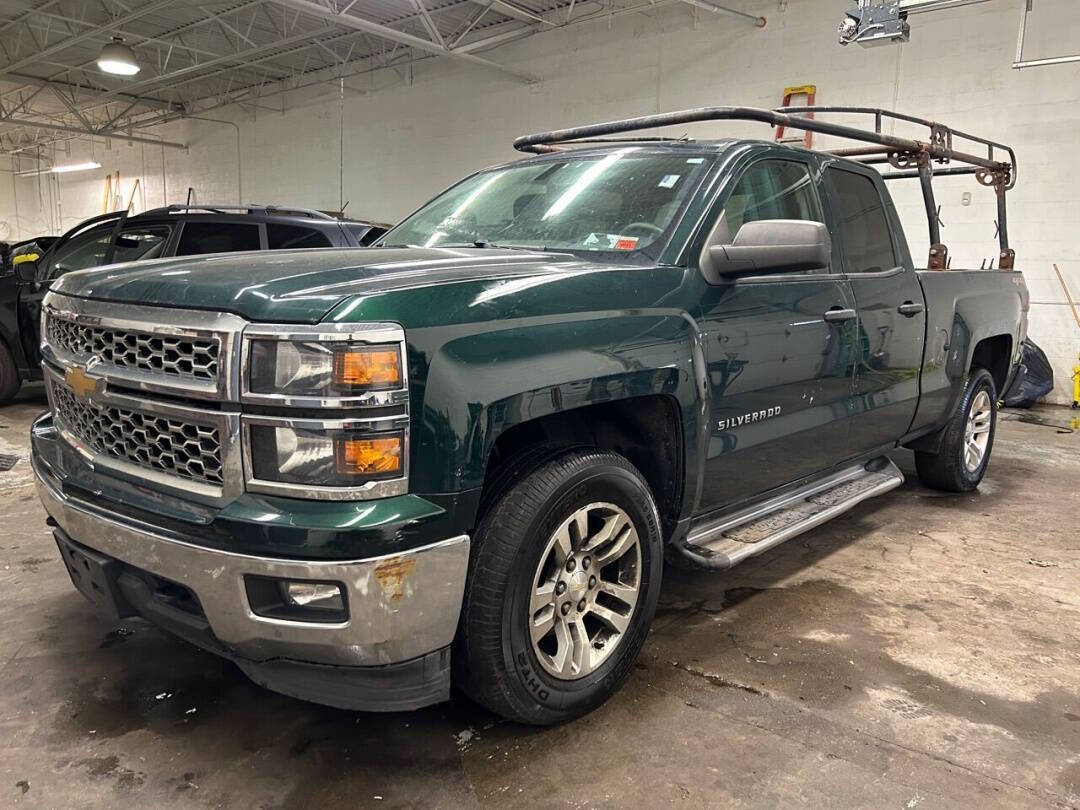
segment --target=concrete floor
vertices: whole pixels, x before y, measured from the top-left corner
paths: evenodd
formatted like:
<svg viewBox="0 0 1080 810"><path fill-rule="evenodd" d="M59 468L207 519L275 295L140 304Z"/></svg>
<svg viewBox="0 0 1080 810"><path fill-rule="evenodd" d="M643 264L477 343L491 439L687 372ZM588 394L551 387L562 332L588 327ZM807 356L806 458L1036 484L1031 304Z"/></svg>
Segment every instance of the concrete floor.
<svg viewBox="0 0 1080 810"><path fill-rule="evenodd" d="M249 683L234 667L142 623L110 627L73 590L46 529L25 462L28 421L45 407L40 390L29 389L17 404L0 410L0 453L23 455L0 480L0 807L153 807L302 808L437 806L861 806L876 807L1080 807L1080 435L1014 420L1000 423L991 469L978 494L946 497L917 484L908 452L896 458L909 477L907 485L726 574L688 574L667 570L660 612L636 671L617 697L590 716L564 727L540 730L507 724L462 699L408 715L363 715L327 709L268 693ZM1065 425L1070 411L1045 409L1042 418Z"/></svg>

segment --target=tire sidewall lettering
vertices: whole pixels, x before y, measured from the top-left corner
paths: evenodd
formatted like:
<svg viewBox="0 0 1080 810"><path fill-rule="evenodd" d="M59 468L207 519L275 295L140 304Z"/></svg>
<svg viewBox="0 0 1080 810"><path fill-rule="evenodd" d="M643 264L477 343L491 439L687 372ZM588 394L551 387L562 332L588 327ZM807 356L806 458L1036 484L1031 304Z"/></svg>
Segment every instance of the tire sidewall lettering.
<svg viewBox="0 0 1080 810"><path fill-rule="evenodd" d="M547 703L549 699L550 695L549 691L543 688L534 675L534 671L525 652L518 652L519 673L522 679L522 683L531 691L536 699L543 703Z"/></svg>

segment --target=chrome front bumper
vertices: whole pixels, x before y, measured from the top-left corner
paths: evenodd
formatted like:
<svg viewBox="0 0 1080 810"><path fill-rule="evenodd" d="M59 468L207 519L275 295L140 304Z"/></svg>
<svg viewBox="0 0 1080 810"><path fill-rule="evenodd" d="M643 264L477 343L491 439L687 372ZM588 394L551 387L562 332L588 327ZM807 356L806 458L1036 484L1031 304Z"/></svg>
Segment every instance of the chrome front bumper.
<svg viewBox="0 0 1080 810"><path fill-rule="evenodd" d="M197 596L215 639L234 656L254 662L282 659L335 666L368 667L396 664L449 646L455 633L462 602L470 544L469 536L463 535L394 555L346 561L308 561L265 558L213 550L171 538L152 527L64 495L46 472L34 464L37 489L45 509L72 541L155 576L186 586ZM341 582L347 588L348 621L333 624L273 619L254 614L248 602L243 575Z"/></svg>

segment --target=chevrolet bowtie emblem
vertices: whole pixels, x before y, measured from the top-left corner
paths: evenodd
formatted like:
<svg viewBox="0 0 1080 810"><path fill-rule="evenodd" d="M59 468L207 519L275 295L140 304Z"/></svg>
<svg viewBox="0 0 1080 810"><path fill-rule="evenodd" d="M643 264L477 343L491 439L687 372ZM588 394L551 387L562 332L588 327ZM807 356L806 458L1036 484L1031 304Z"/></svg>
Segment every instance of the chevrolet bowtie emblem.
<svg viewBox="0 0 1080 810"><path fill-rule="evenodd" d="M85 369L75 366L66 370L65 375L65 382L78 399L86 399L89 395L99 393L101 385L101 380L87 375Z"/></svg>

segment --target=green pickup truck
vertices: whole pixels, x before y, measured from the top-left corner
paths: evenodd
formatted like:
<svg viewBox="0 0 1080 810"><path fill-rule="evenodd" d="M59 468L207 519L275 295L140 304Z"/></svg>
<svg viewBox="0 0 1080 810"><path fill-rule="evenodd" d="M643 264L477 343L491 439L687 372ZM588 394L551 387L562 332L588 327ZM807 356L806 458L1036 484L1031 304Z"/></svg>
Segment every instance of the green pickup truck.
<svg viewBox="0 0 1080 810"><path fill-rule="evenodd" d="M610 696L632 669L655 613L664 561L724 570L901 483L902 475L885 454L900 445L914 449L919 475L928 486L963 492L979 485L992 449L998 395L1010 379L1026 329L1027 291L1017 272L948 270L936 217L930 219L932 270L916 270L878 165L892 164L885 176L919 178L933 212L931 175L974 174L999 197L1000 264L1011 269L1003 202L1016 174L1008 148L932 124L928 141L885 135L880 125L862 130L791 112L725 106L522 137L515 145L538 155L471 175L406 218L373 248L304 250L164 259L66 274L55 283L42 305L43 367L51 410L32 426L33 468L55 537L76 588L115 617L140 616L235 662L253 680L273 690L345 709L402 710L447 700L452 683L495 712L521 722L547 725L583 714ZM667 124L742 118L860 140L871 146L822 153L768 141L599 138ZM958 151L963 137L973 139L981 154Z"/></svg>

